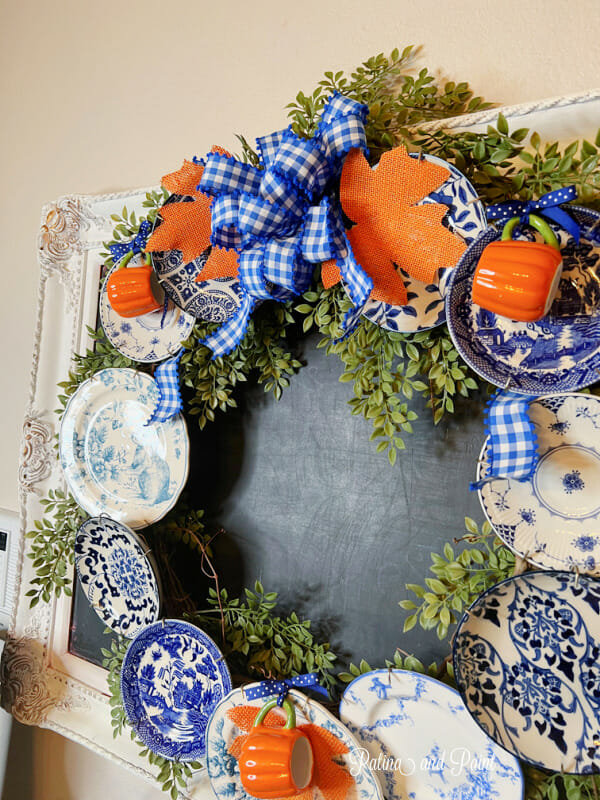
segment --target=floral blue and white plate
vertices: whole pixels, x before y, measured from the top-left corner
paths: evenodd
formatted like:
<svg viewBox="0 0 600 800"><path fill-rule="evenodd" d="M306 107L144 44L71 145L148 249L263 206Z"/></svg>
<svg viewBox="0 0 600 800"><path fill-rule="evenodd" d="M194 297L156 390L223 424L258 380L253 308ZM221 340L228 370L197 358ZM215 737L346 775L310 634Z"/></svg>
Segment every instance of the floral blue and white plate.
<svg viewBox="0 0 600 800"><path fill-rule="evenodd" d="M495 797L505 800L520 800L523 793L523 777L518 761L493 742L472 720L458 692L429 676L402 670L377 670L357 677L345 690L340 705L340 717L359 741L370 759L382 767L379 775L384 785L386 800L457 800L461 798L472 800L488 800Z"/></svg>
<svg viewBox="0 0 600 800"><path fill-rule="evenodd" d="M453 650L455 678L466 705L476 721L490 737L520 759L541 768L568 773L587 773L600 771L600 580L571 573L538 571L525 573L497 584L478 598L461 620L455 636Z"/></svg>
<svg viewBox="0 0 600 800"><path fill-rule="evenodd" d="M99 308L102 327L108 339L115 348L126 357L141 363L152 363L164 360L176 354L181 348L181 343L191 335L196 318L186 313L169 300L166 311L160 310L132 318L121 317L112 307L109 301L106 280L100 294ZM106 278L116 269L117 264Z"/></svg>
<svg viewBox="0 0 600 800"><path fill-rule="evenodd" d="M59 438L59 456L67 484L76 502L92 517L104 514L135 529L144 527L160 519L174 506L187 479L189 454L189 441L184 418L180 413L165 422L146 425L156 406L160 394L152 376L130 369L109 368L101 371L82 383L70 399L63 415Z"/></svg>
<svg viewBox="0 0 600 800"><path fill-rule="evenodd" d="M441 268L439 281L431 284L426 284L413 279L404 271L400 270L407 291L408 303L404 306L397 306L370 299L365 306L364 315L373 322L389 330L403 332L415 332L432 328L445 322L446 316L444 299L448 277L455 265L450 263L446 268ZM418 205L434 203L446 205L449 209L442 223L469 245L486 229L487 225L484 207L478 199L477 192L467 178L453 165L439 158L424 153L421 158L446 168L450 173L448 179L435 191L422 200Z"/></svg>
<svg viewBox="0 0 600 800"><path fill-rule="evenodd" d="M160 592L157 572L145 541L126 526L106 517L94 517L85 521L78 530L74 543L75 565L79 581L91 606L107 626L120 635L131 639L144 628L158 619L160 610Z"/></svg>
<svg viewBox="0 0 600 800"><path fill-rule="evenodd" d="M529 416L536 429L539 459L534 475L528 481L518 481L507 478L495 478L481 485L478 491L483 510L498 535L508 547L534 565L546 569L573 569L583 573L600 575L600 397L574 393L541 397L531 402ZM487 477L487 439L479 461L478 480Z"/></svg>
<svg viewBox="0 0 600 800"><path fill-rule="evenodd" d="M227 712L238 706L256 706L257 713L266 700L247 700L243 689L236 689L217 706L207 728L206 764L212 788L218 800L252 800L241 784L237 760L229 751L235 739L245 732L230 719ZM356 788L348 795L354 800L384 800L380 785L363 755L363 749L346 727L320 704L292 688L288 695L295 708L297 726L312 724L320 727L334 736L347 748L348 752L335 757L335 764L355 780ZM328 800L317 787L313 789L313 800Z"/></svg>
<svg viewBox="0 0 600 800"><path fill-rule="evenodd" d="M121 693L126 716L139 738L152 752L171 760L192 761L205 756L205 738L208 721L217 705L231 690L231 677L224 658L213 640L192 624L178 620L163 620L148 627L135 637L125 654L121 675Z"/></svg>
<svg viewBox="0 0 600 800"><path fill-rule="evenodd" d="M242 292L239 282L233 278L217 278L196 283L196 277L205 265L211 248L192 261L184 264L182 252L178 250L151 253L152 264L162 287L169 298L182 310L195 318L221 324L231 317L240 305ZM165 204L176 202L186 202L187 198L177 195L170 195ZM157 226L162 221L157 217Z"/></svg>
<svg viewBox="0 0 600 800"><path fill-rule="evenodd" d="M467 250L450 276L446 301L446 310L449 332L458 351L475 372L496 386L503 387L510 381L510 390L535 395L556 392L575 391L600 380L600 213L569 205L569 213L580 226L581 238L579 245L566 232L555 225L551 225L559 240L563 261L563 271L557 294L549 313L539 321L529 323L513 321L485 310L472 302L472 285L475 269L485 247L500 238L501 230L490 227ZM541 237L527 229L516 238L531 240Z"/></svg>

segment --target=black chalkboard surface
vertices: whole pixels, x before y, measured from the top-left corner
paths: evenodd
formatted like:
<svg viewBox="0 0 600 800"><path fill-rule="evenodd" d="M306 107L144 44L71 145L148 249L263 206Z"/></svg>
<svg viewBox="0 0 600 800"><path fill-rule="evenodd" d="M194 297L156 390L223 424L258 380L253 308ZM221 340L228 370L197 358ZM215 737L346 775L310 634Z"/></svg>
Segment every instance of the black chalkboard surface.
<svg viewBox="0 0 600 800"><path fill-rule="evenodd" d="M192 508L204 508L207 525L225 528L213 545L221 583L233 596L259 578L267 591L278 591L282 611L296 610L301 617L312 619L314 630L329 641L343 661L364 659L379 667L398 647L427 661L448 655L448 643L438 641L435 632L416 628L406 634L401 633L406 614L397 603L408 595L405 582L423 583L431 563L430 552L441 550L444 543L464 534L464 516L483 519L476 494L468 492L483 440L483 400L479 397L457 403L457 412L435 427L425 403L411 401L419 416L394 467L389 466L386 454L376 454L369 422L350 414L351 384L340 384L341 363L316 347L316 337L309 337L301 343L306 366L294 377L279 403L259 386L248 385L237 399L239 405L199 432L194 417L187 419L193 445L187 491ZM99 663L104 626L93 612L84 613L85 598L76 592L71 649L83 657Z"/></svg>

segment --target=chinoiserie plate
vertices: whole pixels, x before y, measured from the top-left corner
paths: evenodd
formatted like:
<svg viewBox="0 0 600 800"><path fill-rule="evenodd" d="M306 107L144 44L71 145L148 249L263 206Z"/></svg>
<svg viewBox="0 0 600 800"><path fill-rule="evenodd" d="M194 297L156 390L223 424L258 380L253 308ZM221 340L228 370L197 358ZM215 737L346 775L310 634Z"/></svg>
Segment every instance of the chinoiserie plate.
<svg viewBox="0 0 600 800"><path fill-rule="evenodd" d="M581 573L600 574L600 398L576 393L551 395L533 400L530 405L529 416L536 429L539 460L534 475L528 481L518 481L507 478L493 478L481 485L478 492L484 512L498 535L508 547L534 565L546 569L574 569ZM484 479L488 471L488 444L486 439L479 462L478 479Z"/></svg>
<svg viewBox="0 0 600 800"><path fill-rule="evenodd" d="M67 485L77 503L92 517L104 514L135 529L144 527L162 518L176 502L188 476L189 443L186 425L182 415L178 414L166 422L147 425L159 399L158 386L151 376L131 369L108 368L99 372L81 384L71 398L64 412L59 438L59 454Z"/></svg>
<svg viewBox="0 0 600 800"><path fill-rule="evenodd" d="M191 335L196 318L187 314L169 300L165 311L160 310L132 318L121 317L112 307L108 298L106 280L100 294L99 308L102 327L109 341L123 355L137 362L150 363L161 361L174 355L181 349L181 343ZM117 264L107 276L107 280L115 269L119 268Z"/></svg>
<svg viewBox="0 0 600 800"><path fill-rule="evenodd" d="M478 598L459 623L453 646L455 678L467 707L478 724L499 744L522 760L545 769L570 773L587 773L600 771L600 580L571 573L538 571L525 573L497 584Z"/></svg>
<svg viewBox="0 0 600 800"><path fill-rule="evenodd" d="M209 247L205 252L191 262L184 263L182 252L178 250L151 253L152 264L162 287L169 298L182 310L195 318L221 324L231 317L240 305L242 292L239 282L233 278L216 278L205 281L196 282L196 278L205 265L210 251ZM176 202L186 202L187 198L177 195L170 195L165 204ZM157 217L157 226L162 222Z"/></svg>
<svg viewBox="0 0 600 800"><path fill-rule="evenodd" d="M369 300L366 305L363 314L373 322L389 330L401 332L415 332L432 328L445 322L446 315L444 298L448 276L455 264L450 264L440 270L441 274L438 282L427 284L411 278L405 271L400 270L407 291L408 303L404 306L397 306L374 300ZM469 246L487 228L485 211L476 191L469 181L456 167L441 159L424 153L422 158L446 168L450 173L448 179L435 191L422 200L418 205L436 203L448 206L448 212L442 222Z"/></svg>
<svg viewBox="0 0 600 800"><path fill-rule="evenodd" d="M121 675L121 693L126 716L139 738L152 752L171 760L192 761L205 756L205 737L208 721L218 703L232 690L231 677L224 658L213 640L192 624L179 620L162 620L144 629L131 643L125 654Z"/></svg>
<svg viewBox="0 0 600 800"><path fill-rule="evenodd" d="M325 777L326 783L320 783L318 777L312 788L312 800L333 800L340 795L340 784L348 783L350 790L348 797L354 800L384 800L381 788L364 755L364 751L349 730L334 716L318 703L292 688L288 695L295 708L297 726L318 726L324 733L315 739L311 736L316 762L316 774ZM256 706L256 714L264 704L266 700L247 700L243 689L236 689L218 705L208 725L206 738L207 746L206 764L212 788L218 800L253 800L246 792L241 783L237 759L229 752L235 740L247 732L228 717L228 712L240 706ZM317 752L318 747L323 758L326 753L327 741L330 736L332 741L338 740L348 752L336 755L332 753L331 760L320 768ZM339 769L340 780L336 781L336 773ZM318 742L322 742L320 749Z"/></svg>
<svg viewBox="0 0 600 800"><path fill-rule="evenodd" d="M487 800L493 797L520 800L523 793L523 777L518 761L493 742L473 721L457 691L428 676L402 670L377 670L358 677L346 688L340 704L340 717L362 745L372 761L381 765L380 778L384 784L386 800L451 800L468 797L472 800Z"/></svg>
<svg viewBox="0 0 600 800"><path fill-rule="evenodd" d="M158 573L145 541L126 526L107 517L95 517L87 520L80 526L74 543L75 565L79 581L91 606L108 627L120 635L132 638L148 625L157 621L160 610L160 593Z"/></svg>
<svg viewBox="0 0 600 800"><path fill-rule="evenodd" d="M450 276L445 305L449 331L457 350L474 371L493 384L504 388L509 382L511 390L536 395L552 392L576 391L599 380L600 352L600 214L583 208L569 206L569 213L579 225L581 233L580 244L576 244L573 238L555 225L551 225L559 240L563 261L563 270L557 294L549 313L539 321L527 323L514 321L487 311L472 302L472 284L475 270L485 246L501 237L500 229L489 228L467 250ZM517 238L534 239L533 233L528 230Z"/></svg>

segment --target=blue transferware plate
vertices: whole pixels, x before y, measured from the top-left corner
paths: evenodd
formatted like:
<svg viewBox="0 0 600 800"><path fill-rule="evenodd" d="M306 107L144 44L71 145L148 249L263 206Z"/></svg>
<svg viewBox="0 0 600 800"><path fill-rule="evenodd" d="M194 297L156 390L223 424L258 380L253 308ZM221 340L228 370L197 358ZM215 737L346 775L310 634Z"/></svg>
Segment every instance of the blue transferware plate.
<svg viewBox="0 0 600 800"><path fill-rule="evenodd" d="M160 590L157 570L145 541L126 526L107 517L95 517L87 520L79 527L74 543L75 565L80 584L91 606L107 626L120 635L131 639L144 628L159 619L160 603Z"/></svg>
<svg viewBox="0 0 600 800"><path fill-rule="evenodd" d="M369 300L365 306L364 315L373 322L389 330L403 332L415 332L428 329L441 324L446 320L446 314L444 301L447 279L455 264L450 264L441 269L440 280L429 285L413 279L405 271L400 270L407 291L408 303L404 306L396 306L379 301ZM477 192L468 180L457 168L445 161L434 156L423 154L424 159L448 169L451 176L435 191L421 201L418 205L436 203L448 206L448 212L443 221L444 225L469 245L486 229L487 225L484 207L478 199Z"/></svg>
<svg viewBox="0 0 600 800"><path fill-rule="evenodd" d="M121 675L121 693L126 716L139 738L152 752L171 760L192 761L203 757L206 753L205 738L208 722L217 704L230 692L232 687L230 674L224 658L213 640L202 631L188 622L168 619L150 625L135 637L125 654Z"/></svg>
<svg viewBox="0 0 600 800"><path fill-rule="evenodd" d="M497 797L507 800L520 800L523 794L523 775L518 761L498 746L474 723L457 691L424 674L395 669L373 671L356 678L345 690L340 705L340 717L375 762L381 764L380 776L384 784L386 800L453 800L467 797L471 800L486 800Z"/></svg>
<svg viewBox="0 0 600 800"><path fill-rule="evenodd" d="M513 321L485 310L472 302L472 281L477 264L485 247L500 238L501 230L490 227L469 247L450 277L446 302L446 312L449 332L458 351L473 370L493 384L503 388L510 381L510 390L535 395L556 392L575 391L600 380L600 213L569 205L569 213L580 226L581 238L579 245L566 232L555 225L551 225L559 240L563 261L563 270L558 292L549 313L539 321L529 323ZM516 238L541 240L539 235L527 230Z"/></svg>
<svg viewBox="0 0 600 800"><path fill-rule="evenodd" d="M206 733L206 764L212 788L218 800L253 800L242 787L237 760L228 752L236 737L245 733L226 715L229 710L241 705L255 705L258 713L266 699L249 700L245 697L244 689L236 689L220 702L209 721ZM295 708L297 725L313 724L321 727L342 741L348 749L347 753L335 757L335 762L354 778L356 788L349 793L351 800L385 800L378 782L363 754L363 749L345 726L319 703L292 688L288 695ZM322 800L322 793L313 786L313 800Z"/></svg>
<svg viewBox="0 0 600 800"><path fill-rule="evenodd" d="M455 636L453 648L455 678L466 705L475 720L492 739L522 760L553 772L588 773L600 771L600 580L570 572L527 572L499 583L480 596L462 618Z"/></svg>
<svg viewBox="0 0 600 800"><path fill-rule="evenodd" d="M546 569L568 569L595 575L600 574L600 397L575 393L550 395L533 400L530 405L529 416L536 430L539 461L531 479L525 481L497 478L487 481L478 490L479 498L486 516L498 535L507 546L534 565ZM478 480L485 478L488 471L486 439L479 462Z"/></svg>
<svg viewBox="0 0 600 800"><path fill-rule="evenodd" d="M182 251L178 250L151 253L152 264L162 287L169 298L186 313L198 319L221 324L231 317L240 305L242 292L239 282L233 278L217 278L206 281L196 282L196 277L205 265L210 252L210 248L191 262L184 263ZM187 202L193 199L177 195L171 195L165 203L180 202ZM160 225L161 219L157 217L156 225Z"/></svg>
<svg viewBox="0 0 600 800"><path fill-rule="evenodd" d="M92 517L104 514L135 529L144 527L160 519L174 506L187 479L189 454L189 441L184 418L180 413L165 422L146 425L156 406L159 395L157 384L151 376L131 369L110 368L101 371L82 383L70 399L64 412L59 437L59 454L66 482L76 502Z"/></svg>
<svg viewBox="0 0 600 800"><path fill-rule="evenodd" d="M196 318L185 313L169 299L165 313L162 309L133 318L122 317L113 309L108 299L107 282L113 271L118 268L117 264L108 275L100 294L99 308L102 327L108 339L115 348L126 357L141 363L156 363L176 354L181 348L181 343L191 335Z"/></svg>

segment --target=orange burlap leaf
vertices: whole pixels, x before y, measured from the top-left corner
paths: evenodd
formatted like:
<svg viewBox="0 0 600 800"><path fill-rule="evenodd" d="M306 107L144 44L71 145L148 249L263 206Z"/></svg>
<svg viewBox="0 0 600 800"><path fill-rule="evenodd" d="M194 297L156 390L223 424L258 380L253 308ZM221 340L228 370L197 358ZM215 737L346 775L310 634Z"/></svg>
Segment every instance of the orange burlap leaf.
<svg viewBox="0 0 600 800"><path fill-rule="evenodd" d="M304 724L297 727L308 737L312 747L315 760L312 785L306 790L294 796L296 800L314 800L313 786L317 787L323 795L324 800L346 800L348 793L355 783L349 772L334 762L331 758L348 752L347 746L332 733L319 726L312 724ZM247 732L251 730L258 711L256 706L238 706L228 711L227 716L242 730ZM286 717L282 712L272 709L266 716L264 722L265 726L282 727L285 723ZM248 734L240 734L233 742L228 751L237 760L240 756L243 743Z"/></svg>
<svg viewBox="0 0 600 800"><path fill-rule="evenodd" d="M181 169L163 176L161 183L170 193L194 197L193 201L169 204L162 207L159 212L163 222L153 233L146 246L146 252L177 250L182 251L184 263L189 263L206 251L210 245L211 225L211 206L213 199L196 190L204 169L203 165L185 160ZM215 278L238 277L238 253L213 246L204 266L195 279L197 282ZM211 150L229 156L222 148L215 146Z"/></svg>
<svg viewBox="0 0 600 800"><path fill-rule="evenodd" d="M407 301L406 288L394 264L403 269L414 279L427 283L433 283L439 268L455 265L466 246L464 242L440 223L449 209L441 204L414 205L440 186L450 174L447 169L429 161L411 158L404 147L399 147L385 153L374 170L370 167L361 150L355 149L348 154L342 172L340 187L340 202L345 213L355 225L346 232L356 259L375 282L370 298L395 305L404 305ZM329 264L325 271L329 285L333 285L338 269Z"/></svg>

